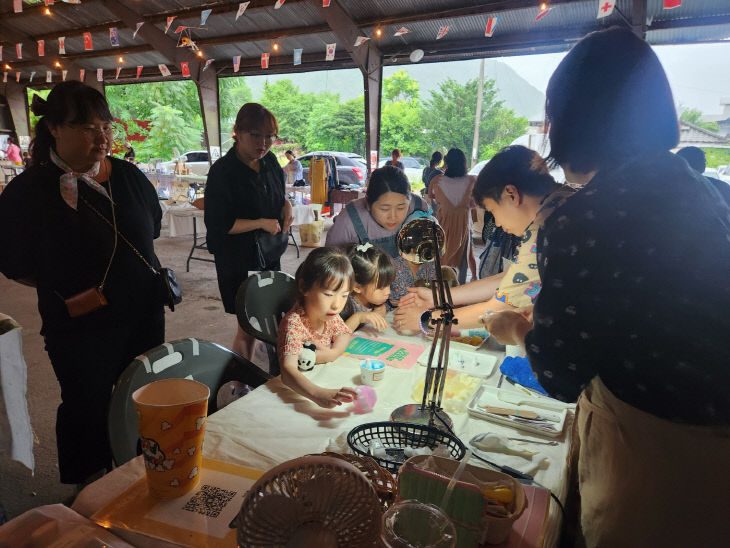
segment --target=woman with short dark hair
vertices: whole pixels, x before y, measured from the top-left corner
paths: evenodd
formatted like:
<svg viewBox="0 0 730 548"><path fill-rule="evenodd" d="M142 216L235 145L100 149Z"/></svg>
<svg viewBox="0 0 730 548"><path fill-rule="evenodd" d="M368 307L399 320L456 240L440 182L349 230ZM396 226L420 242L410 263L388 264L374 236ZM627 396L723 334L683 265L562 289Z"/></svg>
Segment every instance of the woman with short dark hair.
<svg viewBox="0 0 730 548"><path fill-rule="evenodd" d="M548 83L546 107L552 158L561 165L569 182L583 187L550 216L537 237L538 264L543 284L529 322L526 313L500 312L487 317L486 328L501 342L524 345L532 367L545 390L564 401L578 401L576 428L582 529L587 546L720 546L726 544L730 474L724 473L730 454L730 347L726 341L730 328L730 208L713 185L670 151L678 141L678 125L671 90L661 64L649 45L627 29L614 28L589 34L576 45L560 64Z"/></svg>
<svg viewBox="0 0 730 548"><path fill-rule="evenodd" d="M473 253L471 234L472 221L471 212L475 205L471 195L477 176L467 175L466 158L464 152L457 148L451 148L443 159L447 170L441 175L436 175L431 181L428 191L428 197L437 203L436 216L445 233L445 242L446 248L441 261L442 265L450 266L458 268L458 280L461 285L466 281L467 268L471 270L472 279L476 279L476 263Z"/></svg>
<svg viewBox="0 0 730 548"><path fill-rule="evenodd" d="M239 109L234 126L234 146L210 168L205 193L205 219L208 248L214 255L219 288L225 312L235 315L235 295L240 285L248 276L249 271L281 270L280 259L287 247L289 227L292 221L291 204L285 197L285 174L270 149L277 137L278 123L273 114L259 103L246 103ZM250 340L239 326L233 344L233 350L247 356L251 354Z"/></svg>
<svg viewBox="0 0 730 548"><path fill-rule="evenodd" d="M36 287L45 346L61 388L62 402L58 410L56 427L61 483L84 484L110 468L112 459L107 436L107 413L112 388L122 371L135 357L164 342L164 315L157 277L144 262L159 267L152 240L160 234L161 211L153 184L132 164L109 156L113 137L113 119L103 94L75 80L57 84L45 100L36 95L30 107L40 118L35 127L31 165L0 194L0 271L7 277Z"/></svg>

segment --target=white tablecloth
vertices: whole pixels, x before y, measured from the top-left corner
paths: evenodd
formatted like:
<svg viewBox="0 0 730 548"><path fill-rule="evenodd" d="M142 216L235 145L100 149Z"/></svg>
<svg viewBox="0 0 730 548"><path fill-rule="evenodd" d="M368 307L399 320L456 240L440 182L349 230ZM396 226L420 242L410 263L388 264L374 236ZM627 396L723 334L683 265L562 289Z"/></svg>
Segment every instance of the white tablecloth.
<svg viewBox="0 0 730 548"><path fill-rule="evenodd" d="M292 225L296 226L304 224L312 223L315 219L314 212L314 207L311 205L296 205L292 207L292 214L294 219ZM320 208L321 212L321 206L317 206Z"/></svg>
<svg viewBox="0 0 730 548"><path fill-rule="evenodd" d="M388 367L381 385L377 387L378 400L374 410L366 415L354 415L349 404L330 410L322 408L295 393L282 384L279 376L209 417L207 424L203 451L206 457L264 470L301 455L326 451L350 452L345 437L351 429L363 423L388 420L390 413L400 405L412 402L411 393L414 385L423 379L426 369L418 364L407 370ZM89 516L107 504L144 473L141 456L85 488L72 507L82 515ZM550 467L537 471L535 480L549 488L563 500L566 488L566 464L571 421L567 421L558 445L526 444L520 447L540 452L549 458ZM313 382L325 387L355 386L359 384L360 367L358 359L343 356L331 364L317 365L308 375ZM510 437L540 439L536 436L493 423L474 418L464 413L449 413L454 422L454 429L465 444L477 433L492 432ZM544 546L553 547L558 539L561 517L555 503L551 502ZM491 460L518 468L519 457L505 457L500 454L490 454ZM382 337L414 342L414 337L402 337L389 329ZM499 377L498 363L488 381L496 385ZM480 464L473 458L472 464Z"/></svg>
<svg viewBox="0 0 730 548"><path fill-rule="evenodd" d="M193 218L196 218L196 226L197 236L201 236L206 234L206 227L204 221L204 211L191 206L190 208L173 209L169 210L168 214L169 218L169 233L170 237L189 235L193 235Z"/></svg>

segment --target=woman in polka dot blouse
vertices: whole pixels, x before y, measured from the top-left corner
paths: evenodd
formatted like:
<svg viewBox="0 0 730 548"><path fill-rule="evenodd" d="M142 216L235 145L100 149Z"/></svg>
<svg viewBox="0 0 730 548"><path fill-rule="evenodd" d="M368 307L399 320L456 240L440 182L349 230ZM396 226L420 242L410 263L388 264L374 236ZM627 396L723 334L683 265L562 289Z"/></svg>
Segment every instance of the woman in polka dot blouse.
<svg viewBox="0 0 730 548"><path fill-rule="evenodd" d="M549 394L560 399L579 402L574 435L582 532L587 546L718 546L727 544L727 516L730 512L730 346L727 339L730 332L730 208L714 186L669 151L678 144L678 127L672 94L665 73L650 46L627 29L613 28L588 35L561 62L548 84L546 110L550 130L551 158L561 165L569 182L584 187L551 215L537 235L538 266L543 285L531 312L500 311L486 319L486 328L501 342L524 345L532 368Z"/></svg>

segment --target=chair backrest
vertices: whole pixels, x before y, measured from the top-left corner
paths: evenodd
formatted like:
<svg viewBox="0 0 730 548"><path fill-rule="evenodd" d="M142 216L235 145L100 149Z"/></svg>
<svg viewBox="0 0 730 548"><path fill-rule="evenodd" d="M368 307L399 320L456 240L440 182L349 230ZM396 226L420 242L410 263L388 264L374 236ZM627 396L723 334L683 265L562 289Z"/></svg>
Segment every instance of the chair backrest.
<svg viewBox="0 0 730 548"><path fill-rule="evenodd" d="M282 318L293 306L295 302L294 279L291 275L277 271L263 271L252 275L243 281L236 294L235 303L236 312L239 324L246 333L259 340L276 347L278 325Z"/></svg>
<svg viewBox="0 0 730 548"><path fill-rule="evenodd" d="M137 446L139 436L135 411L131 395L137 389L153 381L170 378L191 378L207 385L211 390L208 407L208 415L216 411L216 396L219 388L228 381L236 380L255 387L265 383L270 377L253 364L241 356L213 342L189 338L165 343L139 356L127 366L115 384L112 394L108 415L108 433L114 461L119 466L138 455Z"/></svg>

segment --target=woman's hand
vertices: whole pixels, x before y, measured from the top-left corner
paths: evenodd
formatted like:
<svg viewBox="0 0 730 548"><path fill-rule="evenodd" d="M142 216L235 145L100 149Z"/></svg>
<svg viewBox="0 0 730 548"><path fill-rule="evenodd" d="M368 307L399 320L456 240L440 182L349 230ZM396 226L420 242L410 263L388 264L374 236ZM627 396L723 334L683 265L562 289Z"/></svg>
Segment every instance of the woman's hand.
<svg viewBox="0 0 730 548"><path fill-rule="evenodd" d="M523 313L520 312L522 309L516 311L506 310L487 315L482 320L485 328L500 344L524 346L525 335L532 329L532 321L525 318L525 313L531 317L531 306L530 310Z"/></svg>
<svg viewBox="0 0 730 548"><path fill-rule="evenodd" d="M369 324L373 327L378 331L384 331L388 326L387 322L383 316L374 310L370 312L361 312L357 313L359 323L364 323Z"/></svg>
<svg viewBox="0 0 730 548"><path fill-rule="evenodd" d="M330 409L340 405L354 401L357 397L357 393L353 389L345 387L337 389L332 389L320 388L313 393L311 398L315 403L321 407Z"/></svg>
<svg viewBox="0 0 730 548"><path fill-rule="evenodd" d="M260 228L265 231L271 234L277 234L281 232L281 227L277 219L273 219L261 218L259 220Z"/></svg>
<svg viewBox="0 0 730 548"><path fill-rule="evenodd" d="M399 307L405 307L414 306L422 310L433 308L433 293L430 288L422 287L410 287L406 289L409 292L400 299Z"/></svg>
<svg viewBox="0 0 730 548"><path fill-rule="evenodd" d="M294 220L291 203L286 199L284 206L282 209L282 214L283 224L281 228L282 233L287 233Z"/></svg>
<svg viewBox="0 0 730 548"><path fill-rule="evenodd" d="M413 306L405 307L399 306L394 312L394 317L393 326L398 332L407 331L413 331L420 332L420 317L427 308L425 307L422 308L411 305Z"/></svg>

